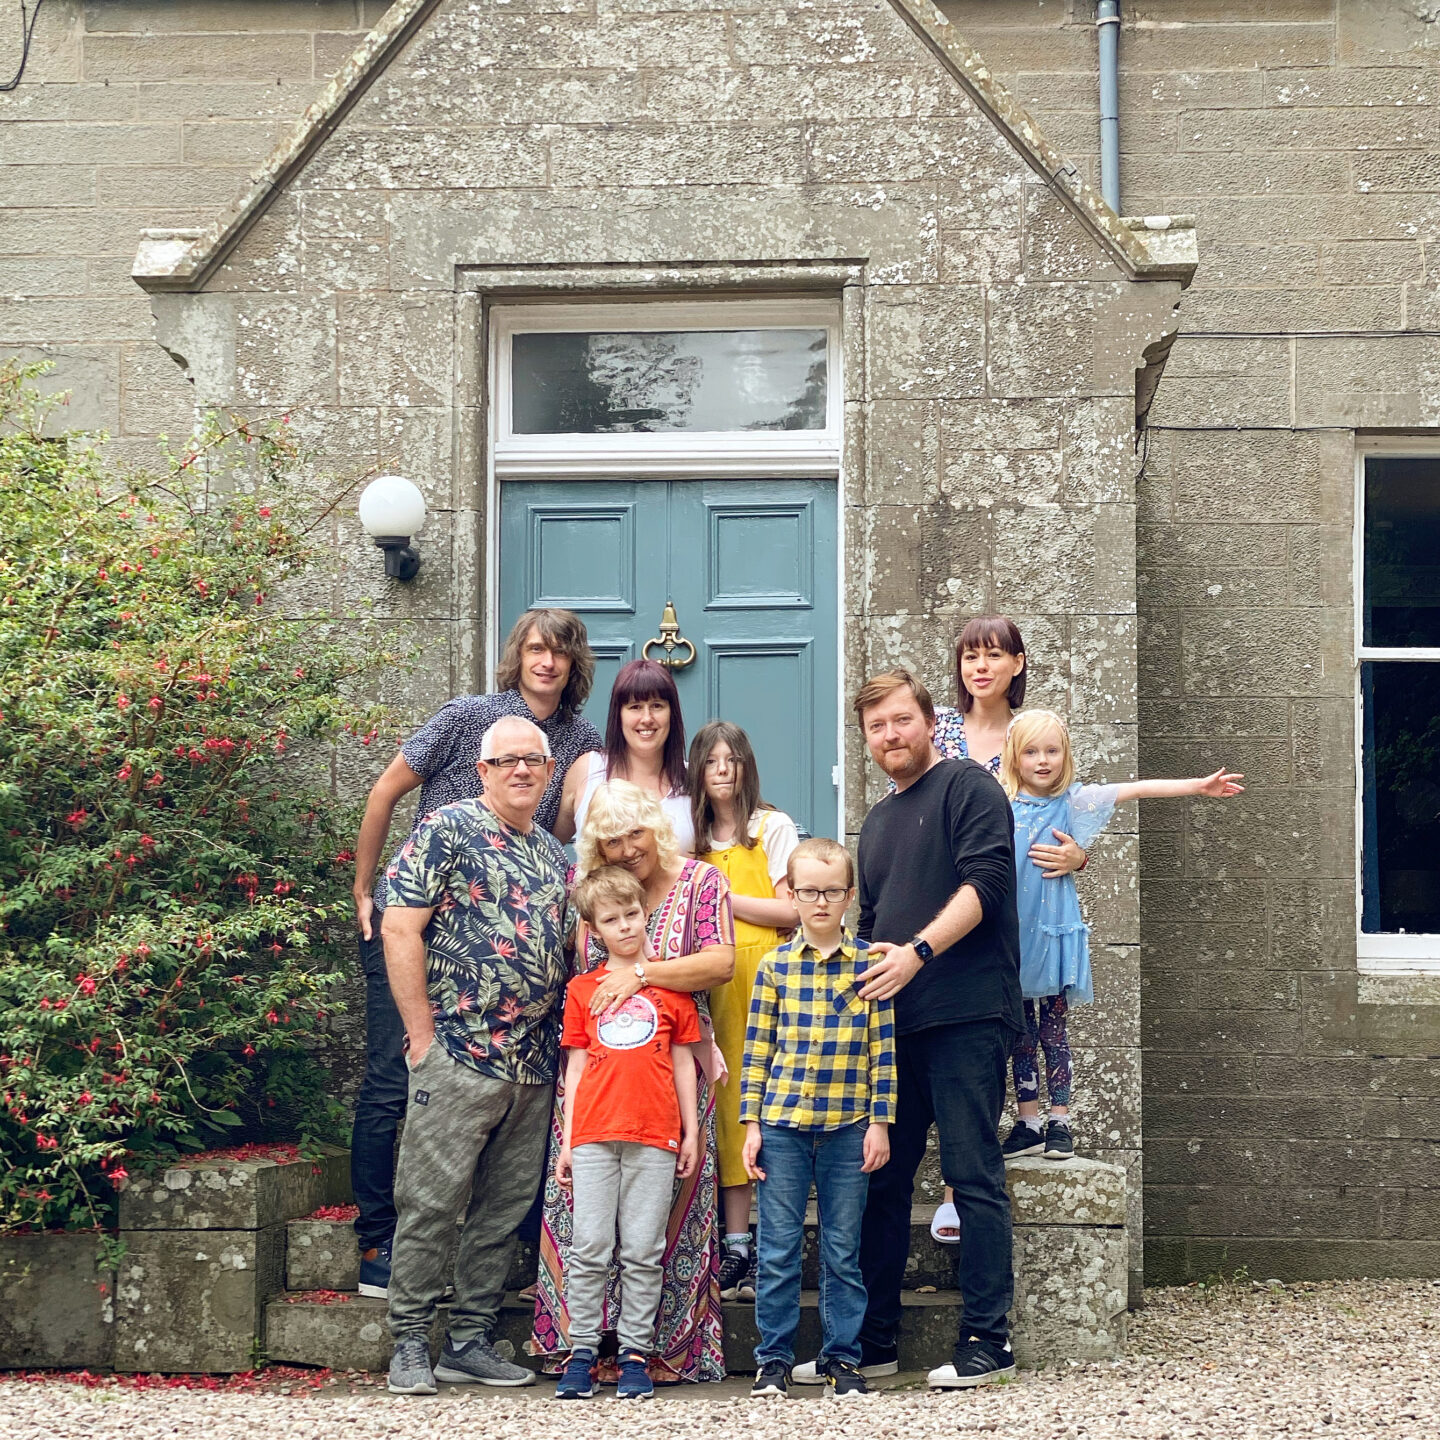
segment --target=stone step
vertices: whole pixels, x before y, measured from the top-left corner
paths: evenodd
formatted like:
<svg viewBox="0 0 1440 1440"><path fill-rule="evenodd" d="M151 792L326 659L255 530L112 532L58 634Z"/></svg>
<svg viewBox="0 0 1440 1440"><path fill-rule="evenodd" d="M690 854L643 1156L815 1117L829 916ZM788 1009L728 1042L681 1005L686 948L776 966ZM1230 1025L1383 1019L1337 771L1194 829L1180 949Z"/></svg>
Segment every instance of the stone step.
<svg viewBox="0 0 1440 1440"><path fill-rule="evenodd" d="M1053 1226L1117 1227L1125 1224L1125 1176L1119 1168L1081 1157L1060 1163L1028 1156L1007 1165L1006 1175L1016 1227ZM349 1221L311 1218L292 1221L287 1228L286 1285L292 1291L317 1290L354 1291L358 1282L358 1253ZM912 1212L911 1245L905 1280L908 1286L953 1286L954 1248L937 1243L928 1232L935 1203L917 1204ZM801 1282L809 1288L819 1285L815 1241L816 1216L813 1202L807 1210L805 1256ZM521 1243L508 1282L510 1289L521 1289L535 1276L535 1246Z"/></svg>
<svg viewBox="0 0 1440 1440"><path fill-rule="evenodd" d="M304 1219L290 1222L287 1228L286 1288L298 1292L318 1290L353 1292L358 1287L359 1254L351 1225L343 1221ZM952 1288L955 1248L935 1241L929 1229L935 1206L923 1206L912 1210L911 1246L904 1283L911 1288L925 1286ZM813 1202L807 1210L802 1268L802 1286L818 1288L818 1220ZM536 1246L530 1242L520 1242L507 1282L507 1289L521 1289L533 1280L537 1265Z"/></svg>
<svg viewBox="0 0 1440 1440"><path fill-rule="evenodd" d="M266 1352L271 1362L383 1373L388 1367L391 1350L385 1302L356 1295L338 1296L327 1291L278 1296L267 1307ZM947 1359L956 1340L960 1299L954 1291L931 1294L905 1293L900 1350L901 1370L926 1369ZM734 1374L754 1368L753 1350L758 1340L753 1304L725 1303L724 1336L726 1368ZM494 1340L500 1353L523 1364L536 1365L525 1352L533 1318L533 1303L520 1300L512 1291L503 1305ZM817 1291L803 1291L795 1351L802 1359L816 1354L821 1343ZM442 1306L431 1334L432 1355L438 1355L449 1313Z"/></svg>

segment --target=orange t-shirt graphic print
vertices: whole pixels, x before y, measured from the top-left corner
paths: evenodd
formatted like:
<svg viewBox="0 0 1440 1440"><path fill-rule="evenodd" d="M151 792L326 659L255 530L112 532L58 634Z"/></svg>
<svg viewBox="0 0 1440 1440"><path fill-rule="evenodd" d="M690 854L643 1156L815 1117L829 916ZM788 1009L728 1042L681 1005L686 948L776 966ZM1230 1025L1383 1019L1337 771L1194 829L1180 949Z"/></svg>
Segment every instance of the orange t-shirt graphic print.
<svg viewBox="0 0 1440 1440"><path fill-rule="evenodd" d="M670 1050L673 1044L696 1044L702 1037L696 1004L690 995L647 986L609 1015L595 1016L588 1011L594 991L606 972L602 968L574 977L567 988L561 1045L568 1049L585 1049L588 1058L575 1100L571 1147L600 1142L638 1143L678 1153L682 1129Z"/></svg>

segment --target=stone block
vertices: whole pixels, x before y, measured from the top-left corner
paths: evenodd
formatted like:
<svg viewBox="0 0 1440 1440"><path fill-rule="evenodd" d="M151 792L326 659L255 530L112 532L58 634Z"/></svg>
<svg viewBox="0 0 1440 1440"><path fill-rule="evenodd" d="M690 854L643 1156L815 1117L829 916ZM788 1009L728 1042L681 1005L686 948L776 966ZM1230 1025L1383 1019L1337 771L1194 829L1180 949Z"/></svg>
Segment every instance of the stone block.
<svg viewBox="0 0 1440 1440"><path fill-rule="evenodd" d="M173 166L151 165L126 165L102 166L94 173L99 205L106 207L144 209L154 205L183 206L189 205L218 207L227 204L243 189L248 174L244 169L182 164Z"/></svg>
<svg viewBox="0 0 1440 1440"><path fill-rule="evenodd" d="M135 1175L121 1194L119 1219L122 1232L154 1231L259 1230L307 1215L322 1205L349 1202L348 1152L327 1146L318 1160L297 1159L283 1162L263 1157L243 1159L197 1157L149 1175Z"/></svg>
<svg viewBox="0 0 1440 1440"><path fill-rule="evenodd" d="M321 1220L301 1219L290 1221L286 1228L285 1263L285 1286L291 1291L332 1290L337 1292L354 1290L358 1283L359 1253L354 1228L349 1223Z"/></svg>
<svg viewBox="0 0 1440 1440"><path fill-rule="evenodd" d="M0 165L44 165L71 166L95 164L161 163L180 161L180 126L166 123L108 124L27 122L17 121L0 126Z"/></svg>
<svg viewBox="0 0 1440 1440"><path fill-rule="evenodd" d="M761 174L777 185L800 183L805 177L805 132L800 126L669 125L643 131L628 128L567 130L558 135L550 149L550 184L560 187L632 186L719 185L747 184Z"/></svg>
<svg viewBox="0 0 1440 1440"><path fill-rule="evenodd" d="M293 130L293 124L284 120L260 121L207 120L183 123L182 132L183 156L187 164L253 168L266 158L279 142ZM239 193L244 187L244 177L236 177L235 192Z"/></svg>
<svg viewBox="0 0 1440 1440"><path fill-rule="evenodd" d="M275 406L326 404L336 401L336 328L334 299L256 296L235 299L234 363L238 397L253 404Z"/></svg>
<svg viewBox="0 0 1440 1440"><path fill-rule="evenodd" d="M1115 1359L1124 1352L1127 1325L1129 1256L1124 1227L1038 1226L1017 1225L1014 1234L1015 1298L1012 1339L1018 1365L1029 1369L1077 1361Z"/></svg>
<svg viewBox="0 0 1440 1440"><path fill-rule="evenodd" d="M0 1236L0 1369L106 1369L112 1363L114 1343L111 1275L98 1269L99 1237L92 1233L37 1233Z"/></svg>
<svg viewBox="0 0 1440 1440"><path fill-rule="evenodd" d="M340 399L347 404L381 404L391 406L435 406L447 403L452 387L454 337L453 298L421 294L385 296L347 296L340 301L338 328Z"/></svg>
<svg viewBox="0 0 1440 1440"><path fill-rule="evenodd" d="M7 164L0 171L0 203L8 207L93 206L96 195L96 172L94 166L77 164ZM35 291L31 285L13 286L8 284L1 288Z"/></svg>
<svg viewBox="0 0 1440 1440"><path fill-rule="evenodd" d="M923 400L877 399L870 403L865 419L866 501L871 504L920 505L935 499L939 490L939 460L941 425L936 402Z"/></svg>
<svg viewBox="0 0 1440 1440"><path fill-rule="evenodd" d="M858 120L842 125L817 127L811 142L810 177L821 182L866 182L885 184L913 181L960 180L983 189L995 186L995 198L1003 214L1004 202L1003 178L1008 168L1004 158L995 156L995 134L988 121L978 113L907 121Z"/></svg>
<svg viewBox="0 0 1440 1440"><path fill-rule="evenodd" d="M1023 1157L1006 1164L1006 1185L1012 1201L1013 1221L1017 1227L1100 1227L1125 1225L1126 1178L1122 1168L1080 1156L1061 1164L1038 1157Z"/></svg>
<svg viewBox="0 0 1440 1440"><path fill-rule="evenodd" d="M868 313L872 395L877 397L944 398L981 395L984 388L984 297L979 288L955 288L910 285L874 291Z"/></svg>
<svg viewBox="0 0 1440 1440"><path fill-rule="evenodd" d="M254 1368L257 1339L263 1342L266 1298L283 1288L285 1230L280 1223L263 1229L123 1230L127 1248L116 1277L115 1369L123 1373L234 1373Z"/></svg>
<svg viewBox="0 0 1440 1440"><path fill-rule="evenodd" d="M992 286L989 292L986 374L991 394L1014 397L1079 394L1085 389L1092 369L1095 299L1089 287L1059 284Z"/></svg>
<svg viewBox="0 0 1440 1440"><path fill-rule="evenodd" d="M86 35L84 49L84 79L101 81L198 79L271 81L311 79L312 73L311 36L300 33L245 34L168 34Z"/></svg>
<svg viewBox="0 0 1440 1440"><path fill-rule="evenodd" d="M262 0L227 0L218 15L212 0L172 0L160 7L138 0L87 0L83 6L86 35L141 32L149 34L225 31L246 32L307 31L345 26L355 28L357 6L354 0L289 0L282 8ZM217 19L223 19L224 24L217 27Z"/></svg>
<svg viewBox="0 0 1440 1440"><path fill-rule="evenodd" d="M23 362L50 361L54 367L39 383L45 394L66 394L70 398L49 417L46 427L52 433L72 429L115 432L119 430L120 358L118 346L42 346L15 346L8 351Z"/></svg>
<svg viewBox="0 0 1440 1440"><path fill-rule="evenodd" d="M875 63L901 64L915 70L923 51L898 14L888 7L819 8L812 10L775 9L733 13L731 20L733 62L742 65L783 63L816 67L869 65Z"/></svg>
<svg viewBox="0 0 1440 1440"><path fill-rule="evenodd" d="M366 130L352 125L341 129L329 138L295 182L298 191L351 189L466 190L545 185L548 151L541 134L519 127L473 127L438 130L406 131Z"/></svg>

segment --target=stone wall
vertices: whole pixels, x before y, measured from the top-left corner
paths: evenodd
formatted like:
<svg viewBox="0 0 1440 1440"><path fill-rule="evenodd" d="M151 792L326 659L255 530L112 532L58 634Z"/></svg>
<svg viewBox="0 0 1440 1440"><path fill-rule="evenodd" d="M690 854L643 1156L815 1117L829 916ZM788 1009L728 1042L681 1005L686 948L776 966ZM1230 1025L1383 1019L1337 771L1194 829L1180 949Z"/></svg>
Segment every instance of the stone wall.
<svg viewBox="0 0 1440 1440"><path fill-rule="evenodd" d="M1221 808L1147 801L1141 845L1147 1280L1170 1281L1244 1264L1257 1276L1440 1274L1440 1192L1434 1184L1437 1149L1423 1120L1440 1090L1440 995L1432 983L1358 977L1355 948L1352 576L1354 428L1434 427L1437 340L1391 332L1434 326L1440 35L1432 6L1392 0L1124 0L1120 53L1123 210L1132 213L1195 212L1201 262L1157 401L1139 498L1140 760L1144 774L1197 773L1225 763L1249 773L1245 801ZM1087 0L954 0L943 7L1062 149L1093 173L1098 145L1093 8ZM1366 332L1330 338L1294 338L1310 329Z"/></svg>
<svg viewBox="0 0 1440 1440"><path fill-rule="evenodd" d="M203 398L289 411L336 463L386 447L428 490L427 565L409 588L385 584L351 517L339 516L335 540L353 560L351 589L426 648L409 701L421 710L482 681L486 541L484 317L486 304L513 296L802 291L843 295L847 456L841 479L847 541L846 692L881 664L909 662L950 699L954 632L969 613L998 606L1021 618L1037 658L1033 695L1074 715L1087 764L1127 774L1136 762L1133 439L1136 367L1171 321L1178 281L1138 282L945 70L938 55L886 0L776 10L624 1L574 13L511 11L492 4L441 4L194 294L154 294L160 340L187 363ZM1134 815L1107 837L1093 890L1102 1003L1077 1019L1083 1149L1138 1169L1140 1143ZM847 808L852 832L880 786L852 735ZM145 282L158 292L176 285L167 261Z"/></svg>
<svg viewBox="0 0 1440 1440"><path fill-rule="evenodd" d="M174 366L154 344L148 303L129 275L142 228L204 224L242 189L246 174L284 134L387 7L390 0L48 0L39 17L23 84L0 102L0 351L55 359L54 386L74 393L66 422L110 431L117 450L142 459L152 453L155 433L184 433L192 398ZM0 24L0 68L8 79L19 62L18 8Z"/></svg>

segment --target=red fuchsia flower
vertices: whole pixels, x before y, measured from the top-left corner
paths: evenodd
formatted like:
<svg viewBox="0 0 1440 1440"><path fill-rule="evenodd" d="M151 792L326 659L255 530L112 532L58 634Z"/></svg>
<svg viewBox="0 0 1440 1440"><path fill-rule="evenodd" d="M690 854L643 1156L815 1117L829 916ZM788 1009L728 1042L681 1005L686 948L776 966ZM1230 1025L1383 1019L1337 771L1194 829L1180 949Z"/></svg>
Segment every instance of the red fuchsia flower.
<svg viewBox="0 0 1440 1440"><path fill-rule="evenodd" d="M277 956L283 953L284 947L280 942L276 941L267 947Z"/></svg>
<svg viewBox="0 0 1440 1440"><path fill-rule="evenodd" d="M52 1137L41 1134L37 1134L36 1139L37 1148L44 1150L53 1150L58 1149L58 1141Z"/></svg>
<svg viewBox="0 0 1440 1440"><path fill-rule="evenodd" d="M122 711L128 708L131 702L129 697L123 693L116 696L116 706Z"/></svg>
<svg viewBox="0 0 1440 1440"><path fill-rule="evenodd" d="M78 1098L79 1103L88 1105L92 1103L93 1095L88 1090L82 1092Z"/></svg>
<svg viewBox="0 0 1440 1440"><path fill-rule="evenodd" d="M252 1044L247 1043L242 1050L242 1054L247 1058L255 1057L256 1051Z"/></svg>
<svg viewBox="0 0 1440 1440"><path fill-rule="evenodd" d="M96 982L94 978L88 975L77 976L76 983L80 991L87 995L93 995L96 990Z"/></svg>
<svg viewBox="0 0 1440 1440"><path fill-rule="evenodd" d="M136 947L136 953L143 957L149 956L152 952L150 947L143 942Z"/></svg>
<svg viewBox="0 0 1440 1440"><path fill-rule="evenodd" d="M97 571L97 580L104 581L108 580L108 572L102 568Z"/></svg>
<svg viewBox="0 0 1440 1440"><path fill-rule="evenodd" d="M156 843L153 837L147 834L142 834L139 842L142 848L148 850L154 849Z"/></svg>
<svg viewBox="0 0 1440 1440"><path fill-rule="evenodd" d="M195 588L202 598L208 597L209 592L209 588L207 584L204 580L197 580L195 583Z"/></svg>
<svg viewBox="0 0 1440 1440"><path fill-rule="evenodd" d="M132 765L127 761L117 773L117 777L121 782L126 781L131 777L132 771Z"/></svg>
<svg viewBox="0 0 1440 1440"><path fill-rule="evenodd" d="M163 707L163 700L158 696L152 696L148 703L148 708L153 712L159 712Z"/></svg>
<svg viewBox="0 0 1440 1440"><path fill-rule="evenodd" d="M273 893L279 896L284 896L289 894L291 890L291 886L288 882L282 881L278 881L273 888Z"/></svg>
<svg viewBox="0 0 1440 1440"><path fill-rule="evenodd" d="M156 771L147 782L147 787L152 789L160 787L164 782L164 777L162 772Z"/></svg>
<svg viewBox="0 0 1440 1440"><path fill-rule="evenodd" d="M122 1164L111 1169L108 1173L107 1178L117 1189L123 1188L124 1184L128 1179L128 1172Z"/></svg>
<svg viewBox="0 0 1440 1440"><path fill-rule="evenodd" d="M279 1023L279 1016L277 1012L272 1009L266 1013L265 1019L268 1023L273 1025Z"/></svg>
<svg viewBox="0 0 1440 1440"><path fill-rule="evenodd" d="M269 506L261 506L258 511L258 515L262 518L269 518L272 512Z"/></svg>
<svg viewBox="0 0 1440 1440"><path fill-rule="evenodd" d="M77 830L83 826L87 818L87 811L82 807L73 811L65 817L67 823Z"/></svg>

